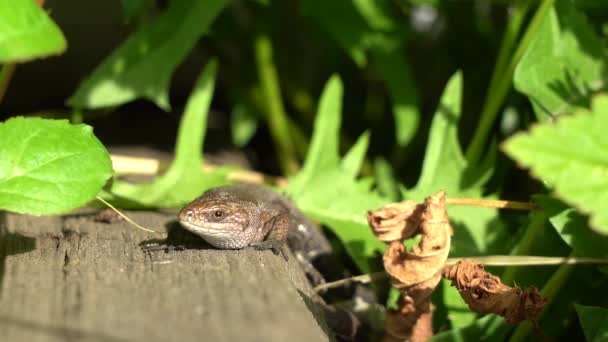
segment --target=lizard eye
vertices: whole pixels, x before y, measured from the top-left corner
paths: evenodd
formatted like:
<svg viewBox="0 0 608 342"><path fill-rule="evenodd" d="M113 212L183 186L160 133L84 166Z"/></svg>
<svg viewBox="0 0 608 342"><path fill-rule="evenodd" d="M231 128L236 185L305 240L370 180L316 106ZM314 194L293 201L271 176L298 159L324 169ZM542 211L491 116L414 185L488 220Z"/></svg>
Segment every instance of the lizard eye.
<svg viewBox="0 0 608 342"><path fill-rule="evenodd" d="M224 212L219 210L218 210L213 213L213 214L215 218L222 218L224 216Z"/></svg>

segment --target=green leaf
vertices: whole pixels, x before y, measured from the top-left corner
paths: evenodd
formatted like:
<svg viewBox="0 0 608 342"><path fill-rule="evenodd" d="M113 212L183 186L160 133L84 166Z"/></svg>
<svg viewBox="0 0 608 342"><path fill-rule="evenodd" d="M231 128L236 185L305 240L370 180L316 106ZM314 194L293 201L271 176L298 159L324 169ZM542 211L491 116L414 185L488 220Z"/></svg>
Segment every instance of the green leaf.
<svg viewBox="0 0 608 342"><path fill-rule="evenodd" d="M459 181L462 177L466 165L466 161L461 150L457 135L457 127L461 112L462 82L462 72L456 72L449 81L443 93L433 120L424 159L421 175L415 189L422 189L436 192L441 189L445 189L446 185L451 185L456 190L460 190ZM426 196L431 195L428 193L423 195Z"/></svg>
<svg viewBox="0 0 608 342"><path fill-rule="evenodd" d="M432 122L421 174L415 187L404 192L404 197L419 201L441 190L445 190L448 197L483 198L483 185L492 166L487 166L485 160L480 168L474 169L468 166L460 147L457 130L461 114L462 74L458 71L449 81L444 91ZM449 206L448 211L451 223L455 229L452 245L451 256L471 256L483 254L488 252L497 253L506 251L507 245L502 241L503 250L492 250L492 241L500 240L500 236L504 233L504 228L497 215L497 210L491 209L461 206ZM493 158L491 153L487 159ZM495 196L488 196L489 200Z"/></svg>
<svg viewBox="0 0 608 342"><path fill-rule="evenodd" d="M295 176L289 178L287 190L296 205L308 215L325 225L335 233L357 265L364 272L369 272L376 268L378 255L387 247L373 235L367 223L366 212L384 205L386 201L370 190L370 180L355 180L356 173L363 158L368 137L364 134L343 160L340 160L338 147L341 112L342 85L338 76L333 76L328 82L321 97L318 113L315 120L313 135L308 153L302 170Z"/></svg>
<svg viewBox="0 0 608 342"><path fill-rule="evenodd" d="M342 84L338 76L334 75L328 81L322 93L314 126L314 133L301 174L306 175L313 175L316 170L328 168L337 165L340 159L339 152L339 142L338 138L341 122L341 112L342 106L341 101L343 90Z"/></svg>
<svg viewBox="0 0 608 342"><path fill-rule="evenodd" d="M25 62L34 59L63 53L66 48L66 40L58 26L51 20L43 8L42 8L33 0L0 0L0 63L4 63Z"/></svg>
<svg viewBox="0 0 608 342"><path fill-rule="evenodd" d="M370 136L369 131L366 131L360 136L356 142L346 154L343 159L341 163L342 169L350 178L354 179L359 173L362 165L364 161L367 150L368 149Z"/></svg>
<svg viewBox="0 0 608 342"><path fill-rule="evenodd" d="M548 185L554 188L555 194L564 201L591 215L591 227L603 234L608 234L608 211L604 210L608 199L608 138L604 129L608 126L608 95L601 95L594 99L592 112L582 110L571 116L563 117L554 124L549 123L533 127L529 133L519 133L505 142L503 148L507 154L518 162L522 166L530 168L532 175L542 180Z"/></svg>
<svg viewBox="0 0 608 342"><path fill-rule="evenodd" d="M600 258L608 256L608 236L604 236L590 229L587 223L587 218L579 213L574 209L569 207L561 201L546 195L536 195L533 200L542 206L551 223L562 239L574 250L574 254L579 257L598 257Z"/></svg>
<svg viewBox="0 0 608 342"><path fill-rule="evenodd" d="M584 16L577 11L572 1L566 0L557 0L554 7L545 18L537 35L520 61L514 75L514 83L517 90L529 96L539 117L543 119L553 116L571 112L578 107L587 107L591 91L599 89L605 85L606 77L605 63L607 62L602 39L594 32Z"/></svg>
<svg viewBox="0 0 608 342"><path fill-rule="evenodd" d="M16 117L0 124L0 188L0 209L37 215L55 214L64 213L84 205L95 197L112 174L112 167L108 152L94 135L91 127L86 125L70 125L67 120L49 120L45 119Z"/></svg>
<svg viewBox="0 0 608 342"><path fill-rule="evenodd" d="M386 159L381 157L377 157L374 161L374 174L376 183L379 193L391 201L398 201L400 197L399 189L398 183L395 177L394 172L392 167Z"/></svg>
<svg viewBox="0 0 608 342"><path fill-rule="evenodd" d="M257 131L258 121L258 117L252 109L243 103L237 103L232 110L230 121L231 121L232 141L236 146L241 147L246 145Z"/></svg>
<svg viewBox="0 0 608 342"><path fill-rule="evenodd" d="M362 43L364 34L367 26L364 20L354 8L352 4L344 1L330 1L330 2L319 0L304 0L300 2L302 7L301 11L303 15L312 17L327 31L359 66L364 66L367 62L367 58Z"/></svg>
<svg viewBox="0 0 608 342"><path fill-rule="evenodd" d="M377 65L387 85L392 102L393 114L395 120L396 138L398 145L403 146L407 145L414 137L418 129L420 118L420 113L418 109L418 98L415 81L410 67L406 62L406 55L402 48L394 51L384 51L380 49L374 49L375 57L377 61Z"/></svg>
<svg viewBox="0 0 608 342"><path fill-rule="evenodd" d="M497 316L491 314L483 317L477 320L472 324L466 327L449 330L434 335L428 342L446 342L451 341L458 342L463 341L490 340L499 341L503 339L509 327L504 324L496 325L495 323ZM502 321L502 318L498 317L498 319Z"/></svg>
<svg viewBox="0 0 608 342"><path fill-rule="evenodd" d="M213 92L217 65L216 61L212 61L205 67L198 80L185 108L185 112L180 123L177 141L175 157L167 172L150 183L142 184L132 184L117 180L113 183L112 194L120 200L121 207L130 207L134 202L137 206L160 207L175 207L183 205L201 194L204 190L225 184L225 175L229 170L224 168L211 172L205 172L201 170L203 160L202 155L202 150L206 129L208 111Z"/></svg>
<svg viewBox="0 0 608 342"><path fill-rule="evenodd" d="M124 15L127 21L129 21L141 15L144 11L149 0L121 0Z"/></svg>
<svg viewBox="0 0 608 342"><path fill-rule="evenodd" d="M575 307L581 323L587 342L604 342L608 341L608 309L598 307L575 304Z"/></svg>
<svg viewBox="0 0 608 342"><path fill-rule="evenodd" d="M447 310L446 314L453 329L458 329L470 326L474 323L477 317L477 313L471 310L456 288L452 286L448 281L444 280L437 288L443 295L443 303Z"/></svg>
<svg viewBox="0 0 608 342"><path fill-rule="evenodd" d="M358 0L353 2L343 1L303 0L301 3L303 15L312 17L335 39L358 66L362 67L367 64L366 50L370 48L378 48L388 50L394 49L405 40L405 31L400 22L391 17L390 7L384 0Z"/></svg>
<svg viewBox="0 0 608 342"><path fill-rule="evenodd" d="M214 20L226 5L224 0L199 1L195 0L175 0L170 2L168 11L130 37L97 67L95 71L83 82L69 100L68 104L75 107L96 108L120 105L139 98L151 100L164 110L170 110L167 90L172 73L177 66L186 56L200 37L207 31Z"/></svg>
<svg viewBox="0 0 608 342"><path fill-rule="evenodd" d="M376 209L388 203L371 191L369 185L349 178L337 166L320 173L316 171L314 177L309 178L308 183L299 183L299 177L305 176L299 174L289 180L288 190L296 205L306 214L325 225L335 233L344 245L346 250L363 273L367 273L377 269L378 262L377 257L386 250L386 245L375 237L367 223L366 212L371 209Z"/></svg>

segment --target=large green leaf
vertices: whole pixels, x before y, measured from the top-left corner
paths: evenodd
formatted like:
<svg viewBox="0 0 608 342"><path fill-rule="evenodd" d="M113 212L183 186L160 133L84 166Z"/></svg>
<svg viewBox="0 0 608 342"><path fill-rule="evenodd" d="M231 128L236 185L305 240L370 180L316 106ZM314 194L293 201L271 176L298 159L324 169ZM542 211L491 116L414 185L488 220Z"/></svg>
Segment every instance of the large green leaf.
<svg viewBox="0 0 608 342"><path fill-rule="evenodd" d="M363 134L344 159L340 160L338 144L341 115L342 83L338 77L333 76L328 82L322 95L316 119L311 144L303 167L300 173L289 179L288 192L298 207L309 215L330 228L343 243L347 251L363 272L372 271L375 258L385 249L385 245L373 235L367 223L366 214L367 210L378 208L387 202L370 190L370 180L356 180L368 142L368 134Z"/></svg>
<svg viewBox="0 0 608 342"><path fill-rule="evenodd" d="M509 327L504 324L499 325L495 324L497 316L493 315L487 315L479 319L478 319L472 324L466 327L449 330L434 335L429 341L436 342L447 342L452 341L456 342L465 341L473 341L486 339L499 341L503 339ZM502 321L502 317L497 319ZM488 339L491 335L492 339Z"/></svg>
<svg viewBox="0 0 608 342"><path fill-rule="evenodd" d="M575 255L581 257L604 257L608 256L608 236L601 235L590 229L587 223L587 218L579 213L574 209L568 206L561 201L546 195L537 195L534 200L541 205L549 218L549 220L562 239L573 249Z"/></svg>
<svg viewBox="0 0 608 342"><path fill-rule="evenodd" d="M608 309L602 308L601 307L585 306L576 304L575 306L587 341L590 342L604 342L608 341Z"/></svg>
<svg viewBox="0 0 608 342"><path fill-rule="evenodd" d="M302 4L302 13L315 19L342 47L359 66L363 68L367 63L367 50L371 51L375 57L377 66L386 83L391 98L395 127L396 140L399 145L403 146L410 142L417 130L420 118L415 80L408 64L404 46L404 42L407 36L405 26L402 21L396 18L391 10L391 4L385 0L374 0L338 1L304 0Z"/></svg>
<svg viewBox="0 0 608 342"><path fill-rule="evenodd" d="M160 107L166 110L170 108L167 90L172 73L179 63L183 60L199 38L207 31L214 20L225 6L225 0L209 0L205 1L189 0L175 0L170 2L168 11L131 36L107 58L96 69L79 87L68 101L70 106L89 108L95 108L120 105L139 98L145 98L156 103Z"/></svg>
<svg viewBox="0 0 608 342"><path fill-rule="evenodd" d="M557 196L568 203L591 215L591 226L599 232L608 235L608 212L604 209L608 199L608 136L604 130L608 125L608 95L601 95L594 98L592 111L582 110L571 116L561 118L555 123L547 123L533 127L529 133L519 133L507 141L503 146L505 151L521 165L530 168L532 174L553 188Z"/></svg>
<svg viewBox="0 0 608 342"><path fill-rule="evenodd" d="M415 187L404 192L404 197L419 201L441 190L445 190L448 197L482 198L483 186L491 170L489 166L493 158L491 153L479 169L473 169L468 166L460 147L457 130L461 112L462 75L459 71L449 81L444 91L432 123L426 150L421 174ZM455 229L452 245L451 256L469 256L478 255L490 252L502 252L498 250L489 250L491 241L497 240L504 229L497 216L497 210L483 208L459 206L450 206L448 212L451 222ZM508 247L503 243L504 248Z"/></svg>
<svg viewBox="0 0 608 342"><path fill-rule="evenodd" d="M554 7L545 18L537 35L522 58L516 69L514 76L514 82L516 89L529 96L540 118L544 119L551 116L572 112L576 107L587 106L591 89L597 89L604 86L606 79L606 56L602 39L596 35L584 16L578 12L570 0L557 0Z"/></svg>
<svg viewBox="0 0 608 342"><path fill-rule="evenodd" d="M385 81L391 98L392 104L393 114L395 122L395 131L397 143L401 146L407 145L414 136L418 128L420 118L420 114L418 108L418 98L416 86L411 68L407 63L406 55L404 49L397 49L393 51L385 51L381 49L375 49L374 52L378 67Z"/></svg>
<svg viewBox="0 0 608 342"><path fill-rule="evenodd" d="M0 209L37 215L65 213L83 205L95 197L112 174L112 167L108 152L94 135L91 127L86 125L71 125L65 120L53 120L17 117L0 124Z"/></svg>
<svg viewBox="0 0 608 342"><path fill-rule="evenodd" d="M370 30L367 25L364 19L357 11L352 3L343 1L302 0L301 3L301 11L303 15L312 17L334 38L358 65L363 66L367 63L367 58L365 54L365 38L370 34Z"/></svg>
<svg viewBox="0 0 608 342"><path fill-rule="evenodd" d="M339 152L339 137L341 121L342 100L343 86L338 76L332 76L327 83L320 98L318 112L314 125L314 133L301 174L304 175L313 175L316 170L330 168L338 164L340 159Z"/></svg>
<svg viewBox="0 0 608 342"><path fill-rule="evenodd" d="M59 54L65 51L66 47L66 40L58 26L51 20L45 11L33 0L0 0L0 63L25 62L37 58Z"/></svg>
<svg viewBox="0 0 608 342"><path fill-rule="evenodd" d="M203 160L202 155L202 148L206 130L207 116L213 92L217 63L213 60L206 67L201 74L189 99L179 129L175 157L167 172L150 183L142 184L134 184L121 181L114 181L111 194L120 199L121 206L133 206L166 207L175 207L183 205L199 195L205 190L226 183L224 176L229 169L222 169L212 172L203 172L201 168Z"/></svg>
<svg viewBox="0 0 608 342"><path fill-rule="evenodd" d="M230 122L233 144L239 147L242 147L246 145L257 131L258 122L259 118L251 107L241 101L234 106L231 113Z"/></svg>

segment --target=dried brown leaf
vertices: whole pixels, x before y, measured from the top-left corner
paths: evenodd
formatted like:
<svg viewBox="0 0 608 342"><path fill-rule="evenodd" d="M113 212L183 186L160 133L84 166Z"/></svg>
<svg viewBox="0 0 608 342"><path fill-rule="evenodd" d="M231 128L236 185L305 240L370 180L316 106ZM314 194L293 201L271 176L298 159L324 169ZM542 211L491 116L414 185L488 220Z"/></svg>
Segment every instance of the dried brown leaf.
<svg viewBox="0 0 608 342"><path fill-rule="evenodd" d="M420 223L423 206L413 201L405 201L397 203L392 203L382 208L372 211L368 211L368 222L378 239L382 241L389 242L408 238L415 234Z"/></svg>
<svg viewBox="0 0 608 342"><path fill-rule="evenodd" d="M428 197L422 205L409 203L407 209L397 213L391 211L395 207L384 207L385 211L380 212L376 216L372 213L369 220L377 236L383 236L391 243L383 258L385 269L392 278L394 286L400 288L402 292L398 310L389 310L386 317L384 341L425 341L432 337L432 317L431 296L441 278L441 273L447 259L450 247L452 231L445 208L445 192L440 192L432 196ZM401 239L414 233L421 234L421 241L409 253L405 248ZM384 220L373 220L377 217L383 217ZM384 231L378 229L389 227ZM371 223L378 223L376 227ZM393 241L396 237L400 240ZM410 228L416 225L416 229Z"/></svg>
<svg viewBox="0 0 608 342"><path fill-rule="evenodd" d="M421 282L431 277L442 269L449 253L452 231L445 208L445 192L441 192L426 199L423 208L419 230L421 237L420 243L414 247L412 251L408 252L401 241L393 241L386 252L383 259L385 268L388 274L396 280L396 286L410 286Z"/></svg>
<svg viewBox="0 0 608 342"><path fill-rule="evenodd" d="M535 321L543 307L547 301L541 295L535 287L524 289L516 287L510 287L502 283L500 278L485 271L483 265L465 260L463 260L454 265L445 267L443 272L443 276L450 280L473 311L480 313L494 313L503 316L507 322L512 323L520 322L524 320L530 320Z"/></svg>

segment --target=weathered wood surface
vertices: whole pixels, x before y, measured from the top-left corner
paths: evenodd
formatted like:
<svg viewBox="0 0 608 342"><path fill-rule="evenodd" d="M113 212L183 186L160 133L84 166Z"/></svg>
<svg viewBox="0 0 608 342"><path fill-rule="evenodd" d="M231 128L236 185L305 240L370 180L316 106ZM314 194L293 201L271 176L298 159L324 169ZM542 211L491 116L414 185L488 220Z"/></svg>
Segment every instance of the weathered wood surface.
<svg viewBox="0 0 608 342"><path fill-rule="evenodd" d="M144 241L161 238L136 229L124 222L108 224L94 222L92 214L58 217L34 217L0 213L0 278L0 341L239 341L328 341L323 318L313 299L314 295L296 261L292 257L288 262L269 251L262 252L252 250L224 251L203 247L174 251L143 251L139 244ZM159 231L175 226L174 215L150 212L130 212L129 216L141 224Z"/></svg>

